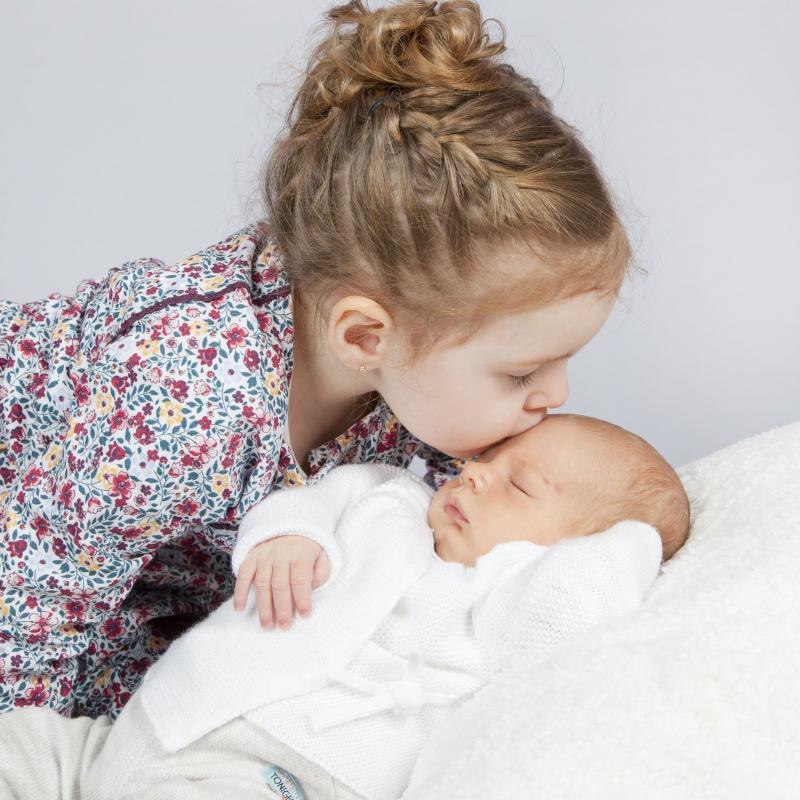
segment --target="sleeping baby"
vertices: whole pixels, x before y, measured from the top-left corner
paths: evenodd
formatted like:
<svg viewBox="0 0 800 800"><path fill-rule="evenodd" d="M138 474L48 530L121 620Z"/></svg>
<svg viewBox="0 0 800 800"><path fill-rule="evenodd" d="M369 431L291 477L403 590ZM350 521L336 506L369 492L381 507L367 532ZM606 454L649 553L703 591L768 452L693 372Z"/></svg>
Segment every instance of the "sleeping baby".
<svg viewBox="0 0 800 800"><path fill-rule="evenodd" d="M270 538L297 533L317 541L330 559L330 576L313 593L313 611L286 629L262 629L254 592L241 613L229 601L179 638L152 668L113 726L106 717L66 719L50 708L23 708L0 717L0 784L19 798L248 798L397 800L403 792L424 739L452 708L464 702L500 670L524 657L534 658L594 625L634 609L650 589L662 563L685 542L689 525L688 500L674 471L645 440L609 423L578 415L558 414L484 452L435 492L412 471L379 463L337 466L310 485L275 492L245 515L232 561L235 573L251 548Z"/></svg>

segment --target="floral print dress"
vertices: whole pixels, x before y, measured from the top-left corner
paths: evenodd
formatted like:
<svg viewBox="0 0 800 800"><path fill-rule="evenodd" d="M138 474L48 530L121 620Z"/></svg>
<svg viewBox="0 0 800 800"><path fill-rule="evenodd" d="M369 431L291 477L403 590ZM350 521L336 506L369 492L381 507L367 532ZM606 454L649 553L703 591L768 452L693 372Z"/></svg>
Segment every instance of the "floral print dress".
<svg viewBox="0 0 800 800"><path fill-rule="evenodd" d="M112 268L100 279L82 281L73 296L54 295L31 303L0 302L0 712L27 705L50 705L66 715L117 716L146 671L180 630L210 612L233 593L230 557L241 517L269 493L319 478L339 463L380 461L407 467L416 454L428 462L427 482L435 489L463 465L417 440L398 421L383 400L344 433L310 452L307 476L284 438L293 356L292 300L279 245L263 219L170 266L156 259L138 259Z"/></svg>

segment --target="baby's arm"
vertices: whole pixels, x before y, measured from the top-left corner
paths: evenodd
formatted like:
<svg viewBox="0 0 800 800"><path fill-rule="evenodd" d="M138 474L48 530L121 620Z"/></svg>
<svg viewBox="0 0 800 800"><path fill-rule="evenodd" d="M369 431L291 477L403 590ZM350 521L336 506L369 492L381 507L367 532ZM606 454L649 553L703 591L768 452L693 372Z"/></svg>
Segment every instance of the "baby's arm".
<svg viewBox="0 0 800 800"><path fill-rule="evenodd" d="M337 568L339 557L333 535L342 514L351 503L377 485L405 473L401 468L383 464L359 464L335 467L326 476L307 486L277 490L249 510L242 519L232 559L233 570L237 577L234 593L234 608L240 611L244 608L251 584L255 585L257 602L261 624L267 628L272 627L273 617L284 628L291 624L295 607L303 615L310 613L310 595L312 590L326 581Z"/></svg>
<svg viewBox="0 0 800 800"><path fill-rule="evenodd" d="M497 669L515 657L543 653L549 648L595 625L633 610L642 602L659 573L662 556L661 538L653 527L643 522L627 520L599 533L561 541L549 547L540 558L521 568L491 590L472 611L476 635Z"/></svg>

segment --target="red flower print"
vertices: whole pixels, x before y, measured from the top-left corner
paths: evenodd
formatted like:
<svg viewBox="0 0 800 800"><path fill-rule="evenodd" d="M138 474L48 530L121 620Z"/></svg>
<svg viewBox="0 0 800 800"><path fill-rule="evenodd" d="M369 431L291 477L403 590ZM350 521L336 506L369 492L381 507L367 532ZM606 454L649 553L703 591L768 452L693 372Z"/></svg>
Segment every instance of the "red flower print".
<svg viewBox="0 0 800 800"><path fill-rule="evenodd" d="M110 493L113 497L117 497L127 501L129 498L133 488L133 483L127 473L122 472L112 477Z"/></svg>
<svg viewBox="0 0 800 800"><path fill-rule="evenodd" d="M44 397L47 379L47 373L35 373L28 385L28 389L32 394L38 398Z"/></svg>
<svg viewBox="0 0 800 800"><path fill-rule="evenodd" d="M200 466L206 463L215 455L218 448L218 444L217 440L211 437L196 436L193 441L192 445L188 449L181 457L181 463L185 466L191 467L196 466Z"/></svg>
<svg viewBox="0 0 800 800"><path fill-rule="evenodd" d="M27 641L30 643L43 642L47 640L51 631L54 626L55 614L51 611L45 611L38 614L27 629Z"/></svg>
<svg viewBox="0 0 800 800"><path fill-rule="evenodd" d="M38 354L37 348L35 342L30 339L23 339L18 346L19 353L26 358L31 358Z"/></svg>
<svg viewBox="0 0 800 800"><path fill-rule="evenodd" d="M106 636L110 639L117 638L122 634L124 627L118 618L110 618L105 621L101 627L101 629Z"/></svg>
<svg viewBox="0 0 800 800"><path fill-rule="evenodd" d="M48 694L46 690L42 684L36 684L26 690L24 698L16 697L14 700L15 706L20 707L35 705L40 706L44 704L47 698Z"/></svg>
<svg viewBox="0 0 800 800"><path fill-rule="evenodd" d="M169 392L172 397L178 401L182 401L186 399L188 395L188 387L185 381L181 380L176 380L170 382L169 388Z"/></svg>
<svg viewBox="0 0 800 800"><path fill-rule="evenodd" d="M67 508L71 508L73 494L72 489L72 484L68 482L61 485L58 498L58 505Z"/></svg>
<svg viewBox="0 0 800 800"><path fill-rule="evenodd" d="M109 419L109 426L111 431L116 431L123 427L127 417L127 413L121 409L117 409Z"/></svg>
<svg viewBox="0 0 800 800"><path fill-rule="evenodd" d="M125 450L116 442L109 443L109 445L105 456L111 460L118 460L124 458L127 454Z"/></svg>
<svg viewBox="0 0 800 800"><path fill-rule="evenodd" d="M85 405L89 402L90 394L86 381L85 375L75 387L74 394L76 401L78 405Z"/></svg>
<svg viewBox="0 0 800 800"><path fill-rule="evenodd" d="M248 370L255 371L258 369L260 362L260 358L258 352L252 349L248 349L245 354L244 359L244 363Z"/></svg>
<svg viewBox="0 0 800 800"><path fill-rule="evenodd" d="M222 333L229 347L233 348L241 346L246 342L247 330L239 326L233 326Z"/></svg>
<svg viewBox="0 0 800 800"><path fill-rule="evenodd" d="M208 348L204 348L197 351L197 355L201 363L205 366L211 366L217 354L216 348L210 347Z"/></svg>
<svg viewBox="0 0 800 800"><path fill-rule="evenodd" d="M9 419L14 422L19 422L23 421L24 417L24 413L21 404L17 403L13 403L10 408L9 415Z"/></svg>
<svg viewBox="0 0 800 800"><path fill-rule="evenodd" d="M25 474L22 485L26 489L38 484L44 472L39 467L34 467Z"/></svg>
<svg viewBox="0 0 800 800"><path fill-rule="evenodd" d="M134 432L134 436L140 444L146 445L152 443L155 439L155 435L151 428L146 425L139 425Z"/></svg>
<svg viewBox="0 0 800 800"><path fill-rule="evenodd" d="M183 516L191 517L197 513L199 507L197 503L187 497L185 500L176 506L176 511Z"/></svg>
<svg viewBox="0 0 800 800"><path fill-rule="evenodd" d="M37 538L40 541L46 537L50 530L48 522L41 516L37 516L31 523L31 527L35 530Z"/></svg>

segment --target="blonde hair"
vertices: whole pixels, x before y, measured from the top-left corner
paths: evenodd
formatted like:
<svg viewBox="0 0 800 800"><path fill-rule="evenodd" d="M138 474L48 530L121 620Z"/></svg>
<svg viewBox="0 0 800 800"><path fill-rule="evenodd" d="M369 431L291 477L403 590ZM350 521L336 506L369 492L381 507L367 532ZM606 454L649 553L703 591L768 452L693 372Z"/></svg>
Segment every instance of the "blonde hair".
<svg viewBox="0 0 800 800"><path fill-rule="evenodd" d="M638 435L607 421L575 414L562 413L546 417L541 424L549 424L558 419L570 420L586 428L601 444L608 460L602 473L608 477L607 481L600 477L600 473L593 473L590 506L584 509L590 518L592 532L602 531L625 519L634 519L649 523L657 529L662 540L663 560L668 560L680 549L688 537L690 526L690 504L683 485L674 469L652 445ZM572 530L573 535L586 534L586 530Z"/></svg>
<svg viewBox="0 0 800 800"><path fill-rule="evenodd" d="M279 244L296 302L320 307L331 290L348 287L379 302L407 332L416 358L448 339L452 345L463 343L494 315L534 309L588 291L618 294L631 260L630 244L596 164L575 129L554 114L551 103L534 82L494 58L505 51L505 28L498 42L489 39L478 3L468 0L396 3L371 11L359 0L329 8L325 35L310 55L303 82L290 105L284 129L263 165L261 181L269 228ZM486 256L500 248L526 246L531 254L530 268L517 275L508 270L487 271ZM391 94L367 115L376 98Z"/></svg>

